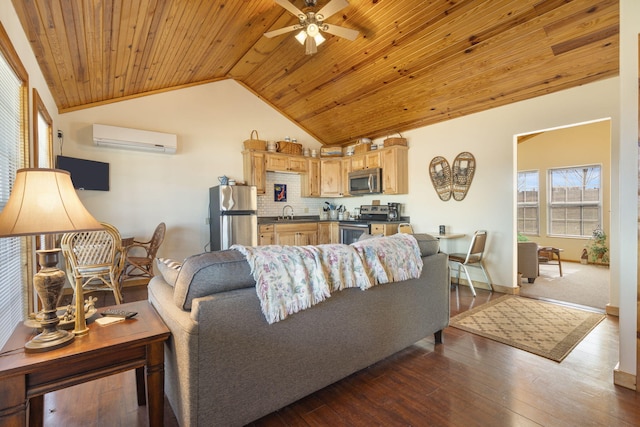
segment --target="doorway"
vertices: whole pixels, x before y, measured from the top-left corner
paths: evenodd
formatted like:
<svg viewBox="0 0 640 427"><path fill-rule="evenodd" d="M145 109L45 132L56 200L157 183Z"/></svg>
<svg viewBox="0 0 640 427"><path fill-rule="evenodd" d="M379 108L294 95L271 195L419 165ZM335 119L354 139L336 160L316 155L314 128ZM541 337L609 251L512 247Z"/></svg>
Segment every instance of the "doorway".
<svg viewBox="0 0 640 427"><path fill-rule="evenodd" d="M518 136L517 153L517 169L519 178L518 203L518 239L535 241L539 246L559 249L562 265L562 276L556 263L541 263L539 275L532 284L525 278L520 284L520 295L592 307L604 311L609 301L610 276L607 262L590 257L586 261L582 255L596 228L609 237L610 221L610 184L611 122L607 119L536 132Z"/></svg>

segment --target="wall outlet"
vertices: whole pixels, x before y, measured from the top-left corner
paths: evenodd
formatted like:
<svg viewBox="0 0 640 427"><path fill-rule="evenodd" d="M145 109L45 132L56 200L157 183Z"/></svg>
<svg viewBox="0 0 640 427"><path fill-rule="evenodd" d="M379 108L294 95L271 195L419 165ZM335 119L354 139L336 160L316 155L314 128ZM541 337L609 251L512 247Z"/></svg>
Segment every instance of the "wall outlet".
<svg viewBox="0 0 640 427"><path fill-rule="evenodd" d="M309 213L309 208L307 207L304 208L304 213Z"/></svg>
<svg viewBox="0 0 640 427"><path fill-rule="evenodd" d="M207 217L205 219L205 224L208 225L210 224L210 219L211 218Z"/></svg>

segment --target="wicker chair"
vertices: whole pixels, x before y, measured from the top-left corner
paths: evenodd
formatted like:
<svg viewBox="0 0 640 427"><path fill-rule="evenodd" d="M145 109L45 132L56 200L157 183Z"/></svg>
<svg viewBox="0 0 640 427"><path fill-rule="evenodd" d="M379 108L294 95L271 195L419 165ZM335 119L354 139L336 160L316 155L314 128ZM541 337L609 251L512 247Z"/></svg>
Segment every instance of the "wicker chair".
<svg viewBox="0 0 640 427"><path fill-rule="evenodd" d="M126 248L126 253L124 269L121 278L121 282L130 279L146 278L147 283L154 275L153 270L153 261L156 256L158 250L164 239L166 230L166 226L163 222L158 225L149 241L141 241L133 240L132 244Z"/></svg>
<svg viewBox="0 0 640 427"><path fill-rule="evenodd" d="M121 237L117 229L108 223L100 223L104 226L104 230L85 232L76 232L64 234L61 240L61 246L65 259L67 274L75 293L76 286L80 284L84 292L101 291L107 291L113 293L116 304L121 304L123 300L119 280L124 264L124 257L122 252Z"/></svg>

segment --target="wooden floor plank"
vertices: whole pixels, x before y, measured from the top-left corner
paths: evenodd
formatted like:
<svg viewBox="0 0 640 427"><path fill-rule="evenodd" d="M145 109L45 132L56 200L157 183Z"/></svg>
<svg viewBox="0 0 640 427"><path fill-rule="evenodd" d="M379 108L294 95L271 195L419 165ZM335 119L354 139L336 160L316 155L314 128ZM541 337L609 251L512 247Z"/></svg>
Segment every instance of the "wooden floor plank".
<svg viewBox="0 0 640 427"><path fill-rule="evenodd" d="M498 425L521 426L611 425L624 426L640 425L640 394L613 385L613 370L618 358L618 318L608 316L560 363L451 327L444 331L444 344L436 345L431 336L394 355L252 423L253 427L368 426L424 425L435 426L477 426ZM45 395L45 424L74 426L105 425L140 426L147 425L146 408L136 406L135 375L132 371ZM451 290L451 310L452 316L502 296L478 289L478 296L474 299L466 286ZM146 299L146 291L127 288L124 293L127 300ZM178 426L167 402L165 425L170 427Z"/></svg>

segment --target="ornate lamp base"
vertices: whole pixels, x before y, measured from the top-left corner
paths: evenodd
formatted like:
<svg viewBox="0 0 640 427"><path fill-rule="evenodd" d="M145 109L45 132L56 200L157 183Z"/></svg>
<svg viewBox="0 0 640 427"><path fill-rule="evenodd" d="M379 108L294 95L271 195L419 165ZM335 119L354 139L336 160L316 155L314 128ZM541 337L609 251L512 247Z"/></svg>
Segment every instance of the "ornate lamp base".
<svg viewBox="0 0 640 427"><path fill-rule="evenodd" d="M44 331L25 344L25 352L43 352L59 348L68 344L74 339L74 334L57 328L59 321L57 314L57 306L65 280L65 273L57 268L59 249L54 249L50 250L41 250L37 251L39 263L41 267L40 271L34 275L34 286L43 305L43 311L44 315L41 324L43 330Z"/></svg>
<svg viewBox="0 0 640 427"><path fill-rule="evenodd" d="M62 347L70 343L74 338L74 334L69 332L70 331L56 329L54 332L43 332L32 339L25 344L25 351L30 352L44 352Z"/></svg>

